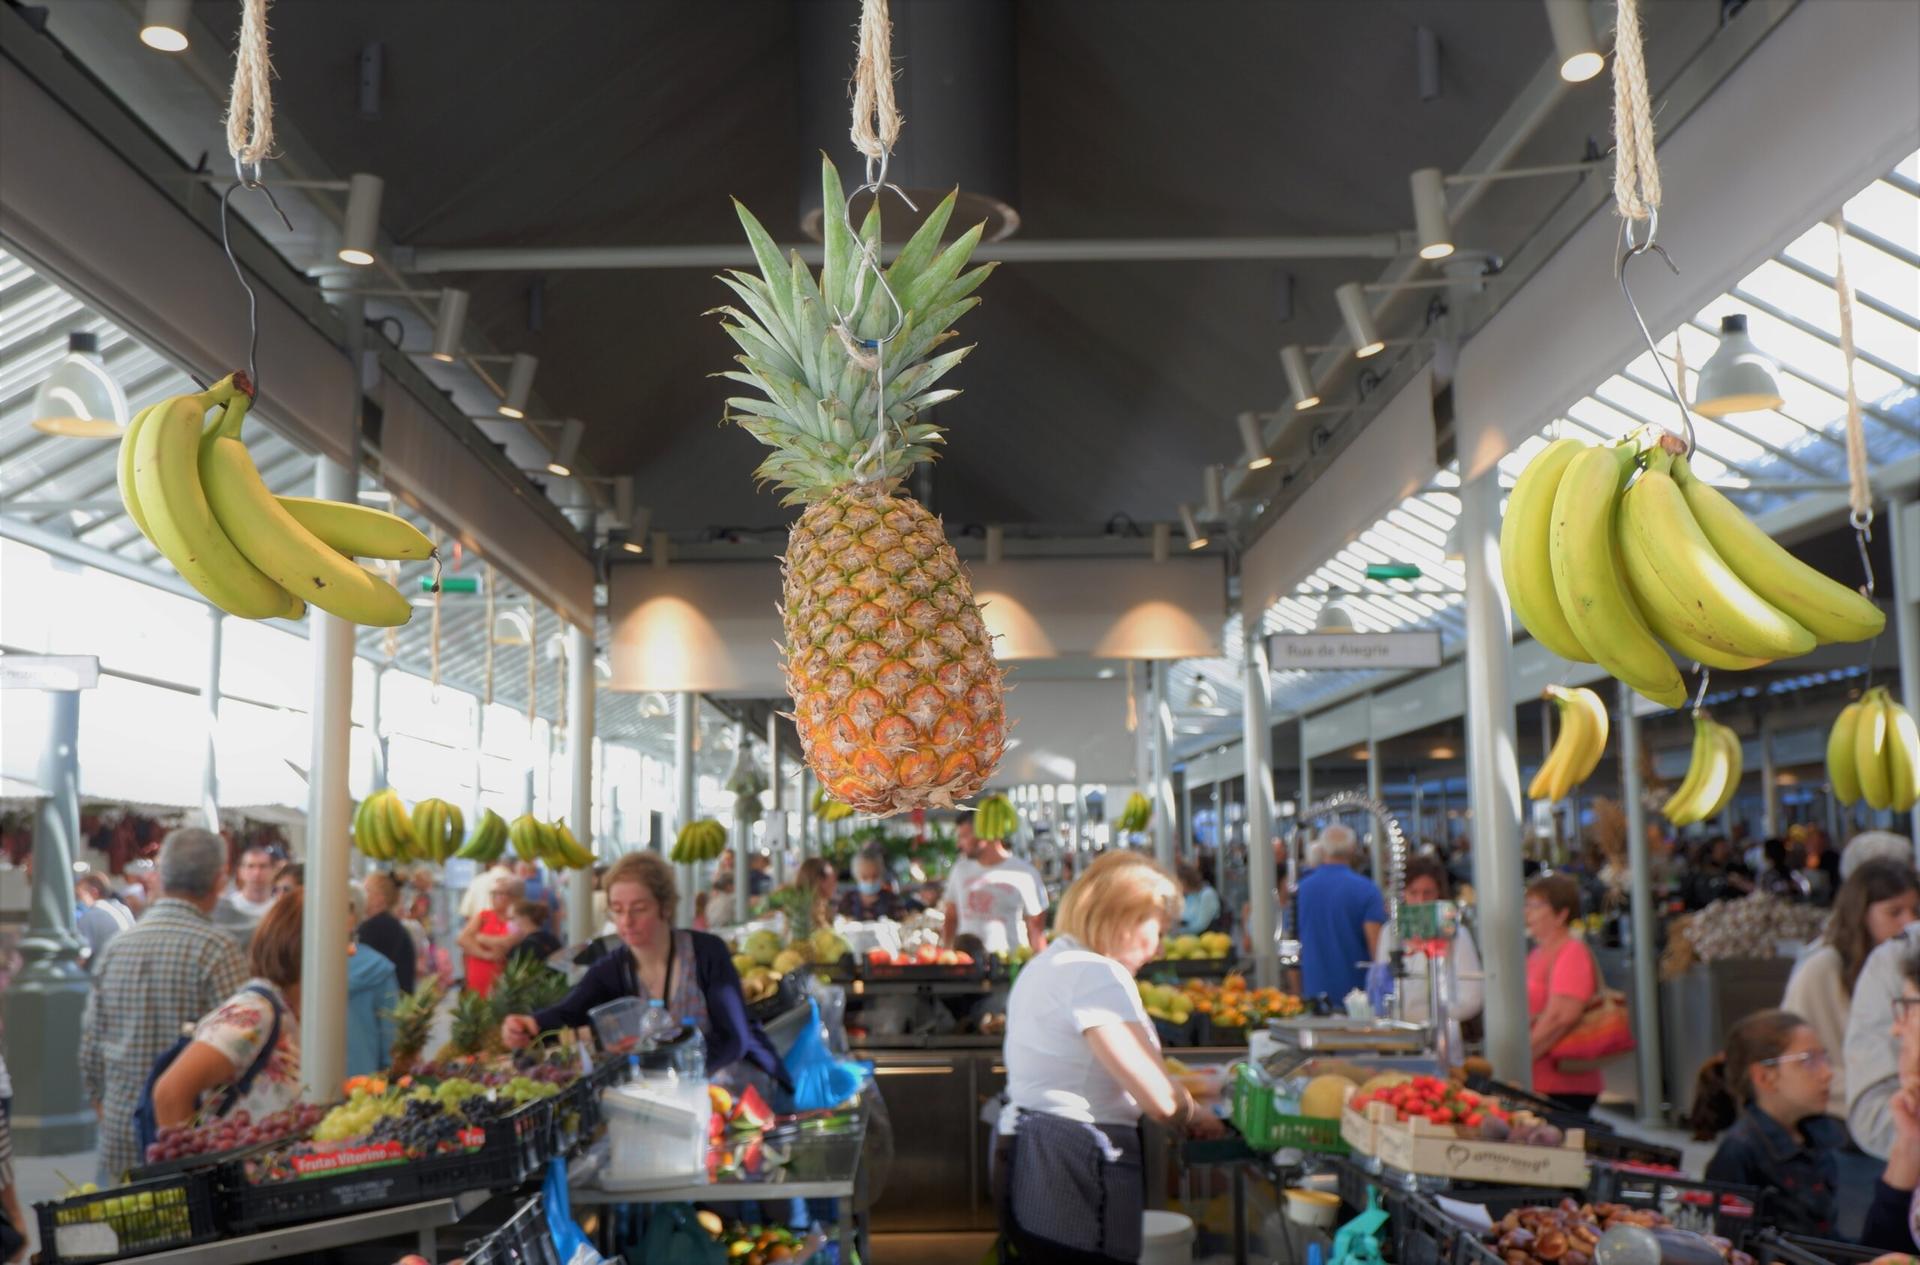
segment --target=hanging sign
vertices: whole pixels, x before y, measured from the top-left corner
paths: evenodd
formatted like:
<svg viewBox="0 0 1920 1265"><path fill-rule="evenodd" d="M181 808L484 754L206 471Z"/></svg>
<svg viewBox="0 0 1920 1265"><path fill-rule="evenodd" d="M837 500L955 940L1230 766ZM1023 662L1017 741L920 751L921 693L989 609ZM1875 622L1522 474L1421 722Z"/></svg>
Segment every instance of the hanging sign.
<svg viewBox="0 0 1920 1265"><path fill-rule="evenodd" d="M0 689L32 689L52 691L70 691L96 688L99 675L99 659L95 656L62 656L7 654L0 657Z"/></svg>
<svg viewBox="0 0 1920 1265"><path fill-rule="evenodd" d="M1442 663L1440 634L1436 629L1388 633L1274 633L1267 638L1271 670L1341 670L1383 668L1403 669L1434 668Z"/></svg>

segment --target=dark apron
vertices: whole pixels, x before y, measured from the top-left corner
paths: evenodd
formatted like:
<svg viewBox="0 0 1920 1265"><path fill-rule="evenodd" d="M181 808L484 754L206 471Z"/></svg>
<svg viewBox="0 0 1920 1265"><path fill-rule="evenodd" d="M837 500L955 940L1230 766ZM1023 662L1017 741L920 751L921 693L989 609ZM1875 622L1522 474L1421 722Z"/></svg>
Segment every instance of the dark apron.
<svg viewBox="0 0 1920 1265"><path fill-rule="evenodd" d="M1001 1261L1019 1260L1054 1265L1110 1265L1137 1262L1142 1249L1145 1185L1140 1128L1089 1124L1045 1113L1021 1110L1011 1135L996 1135L992 1191L1001 1232Z"/></svg>

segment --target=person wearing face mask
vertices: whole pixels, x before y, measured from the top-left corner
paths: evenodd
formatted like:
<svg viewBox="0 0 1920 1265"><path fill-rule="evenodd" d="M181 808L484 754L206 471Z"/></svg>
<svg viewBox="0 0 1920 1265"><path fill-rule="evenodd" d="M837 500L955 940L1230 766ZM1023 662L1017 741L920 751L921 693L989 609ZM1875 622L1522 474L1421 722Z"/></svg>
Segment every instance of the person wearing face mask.
<svg viewBox="0 0 1920 1265"><path fill-rule="evenodd" d="M855 879L853 887L842 894L839 909L841 916L860 921L902 918L918 909L918 905L900 893L888 878L883 854L874 850L865 850L855 857L852 868Z"/></svg>

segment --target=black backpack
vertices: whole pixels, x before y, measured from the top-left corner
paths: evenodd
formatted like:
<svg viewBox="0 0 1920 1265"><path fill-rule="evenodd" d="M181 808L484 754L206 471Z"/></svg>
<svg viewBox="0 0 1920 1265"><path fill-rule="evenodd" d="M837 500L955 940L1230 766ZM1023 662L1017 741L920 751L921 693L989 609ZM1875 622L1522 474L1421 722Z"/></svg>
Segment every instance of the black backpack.
<svg viewBox="0 0 1920 1265"><path fill-rule="evenodd" d="M190 1034L179 1037L173 1045L156 1057L150 1066L133 1116L138 1162L144 1163L148 1147L157 1139L159 1128L155 1114L153 1092L158 1080L194 1039ZM281 1021L281 1003L271 989L250 983L242 991L253 992L267 998L272 1006L273 1017L266 1041L250 1066L219 1095L215 1118L223 1116L249 1091L258 1075L265 1069L277 1044Z"/></svg>

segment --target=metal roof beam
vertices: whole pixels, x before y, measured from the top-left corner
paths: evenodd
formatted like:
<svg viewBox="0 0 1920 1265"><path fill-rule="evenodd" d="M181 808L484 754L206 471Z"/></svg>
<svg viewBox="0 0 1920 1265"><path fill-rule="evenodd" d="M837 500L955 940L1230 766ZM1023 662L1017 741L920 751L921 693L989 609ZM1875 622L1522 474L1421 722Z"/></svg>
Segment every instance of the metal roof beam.
<svg viewBox="0 0 1920 1265"><path fill-rule="evenodd" d="M1900 308L1861 291L1855 286L1854 298L1860 304L1879 314L1916 330L1920 330L1920 315ZM1811 265L1783 253L1773 257L1773 261L1807 278L1830 288L1834 285L1835 277Z"/></svg>
<svg viewBox="0 0 1920 1265"><path fill-rule="evenodd" d="M1836 348L1840 346L1838 334L1779 307L1736 285L1729 293L1733 297L1763 313ZM1858 359L1913 387L1920 387L1920 375L1855 346L1855 354Z"/></svg>
<svg viewBox="0 0 1920 1265"><path fill-rule="evenodd" d="M1603 395L1597 389L1592 397L1607 407L1628 417L1637 423L1665 430L1671 429L1664 423L1658 423L1635 410ZM1749 468L1739 465L1721 453L1703 446L1702 451L1727 468L1743 477L1753 477L1753 473ZM1822 478L1827 477L1828 471L1813 471ZM1620 376L1625 377L1624 371Z"/></svg>

